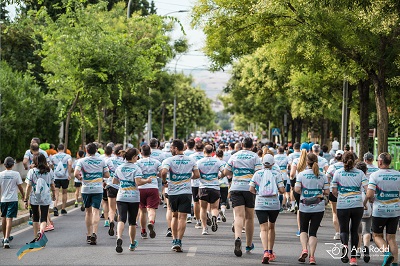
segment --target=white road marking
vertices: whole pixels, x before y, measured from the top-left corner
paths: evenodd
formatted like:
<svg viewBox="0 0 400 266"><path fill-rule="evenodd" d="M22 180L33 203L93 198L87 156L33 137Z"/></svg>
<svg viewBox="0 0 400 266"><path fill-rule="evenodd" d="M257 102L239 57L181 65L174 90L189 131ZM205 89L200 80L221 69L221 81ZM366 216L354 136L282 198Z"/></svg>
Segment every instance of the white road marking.
<svg viewBox="0 0 400 266"><path fill-rule="evenodd" d="M192 257L195 256L196 250L197 252L197 247L190 247L187 254L188 257Z"/></svg>

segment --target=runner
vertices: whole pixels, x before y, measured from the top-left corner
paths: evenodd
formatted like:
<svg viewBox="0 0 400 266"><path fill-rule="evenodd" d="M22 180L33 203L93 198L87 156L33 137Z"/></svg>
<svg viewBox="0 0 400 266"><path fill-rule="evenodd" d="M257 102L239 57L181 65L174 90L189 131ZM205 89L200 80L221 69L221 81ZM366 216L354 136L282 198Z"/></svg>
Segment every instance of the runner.
<svg viewBox="0 0 400 266"><path fill-rule="evenodd" d="M253 147L253 141L250 137L246 137L243 141L243 149L233 154L228 161L223 175L232 176L232 184L230 190L232 203L234 210L235 218L234 223L235 243L234 254L239 257L242 256L242 241L241 239L243 226L245 225L246 241L246 252L251 252L254 248L253 240L254 226L254 216L255 198L254 194L249 191L249 183L253 175L256 171L261 169L261 163L257 155L251 151Z"/></svg>
<svg viewBox="0 0 400 266"><path fill-rule="evenodd" d="M168 193L169 203L172 213L171 223L173 240L172 243L172 250L178 252L182 252L182 240L186 227L186 222L187 214L191 213L191 197L190 180L191 178L196 179L200 176L196 163L193 159L183 154L184 145L182 141L176 138L171 145L171 152L173 156L163 161L161 175L163 182L166 182L167 174L169 171L170 175L168 186Z"/></svg>
<svg viewBox="0 0 400 266"><path fill-rule="evenodd" d="M344 264L349 261L348 254L349 230L350 220L351 222L351 226L350 230L351 234L351 252L350 265L357 265L356 249L357 249L359 240L358 233L358 228L362 218L364 210L362 196L362 187L367 190L368 181L364 173L360 170L354 168L355 158L353 152L345 152L343 155L343 160L344 168L337 170L334 175L331 185L333 195L337 197L337 214L339 223L341 243L343 244L341 260Z"/></svg>
<svg viewBox="0 0 400 266"><path fill-rule="evenodd" d="M309 264L316 265L315 256L315 252L317 244L317 232L323 217L325 208L325 202L324 195L329 195L329 183L327 178L319 169L318 162L318 158L315 154L311 153L307 155L306 162L308 169L300 172L296 177L295 191L301 195L299 207L300 225L300 240L302 247L302 252L298 260L300 262L304 262L308 255L309 257Z"/></svg>
<svg viewBox="0 0 400 266"><path fill-rule="evenodd" d="M74 178L75 196L75 207L78 207L79 200L81 196L81 190L82 182L75 177ZM73 162L72 167L72 174L73 174L77 163L79 159L84 158L84 152L83 150L79 150L77 153L77 159ZM84 211L84 205L82 200L81 205L81 211Z"/></svg>
<svg viewBox="0 0 400 266"><path fill-rule="evenodd" d="M226 218L225 214L227 207L227 202L229 186L229 182L227 176L225 176L221 178L222 174L220 171L219 176L220 196L220 208L219 215L217 219L218 224L222 221L222 222L226 222ZM224 152L224 150L223 150L218 149L216 153L216 158L220 159L218 160L223 160ZM226 163L227 162L223 161L224 166L223 166L225 169Z"/></svg>
<svg viewBox="0 0 400 266"><path fill-rule="evenodd" d="M17 189L19 190L23 198L25 198L25 194L23 190L22 183L22 179L19 172L11 170L15 163L14 159L11 157L7 157L4 161L4 165L6 169L0 173L0 182L1 202L0 204L2 221L3 241L2 241L4 249L10 248L10 242L12 239L11 234L12 224L13 218L17 218L18 208L18 193Z"/></svg>
<svg viewBox="0 0 400 266"><path fill-rule="evenodd" d="M146 225L149 230L149 234L150 238L155 238L156 234L154 227L156 215L156 211L158 208L160 200L159 196L158 183L157 177L161 168L161 163L157 159L151 158L151 149L149 145L143 145L141 148L141 153L142 157L136 164L141 168L143 179L151 178L152 183L139 186L140 196L140 202L139 206L140 210L140 215L141 237L145 239L147 238Z"/></svg>
<svg viewBox="0 0 400 266"><path fill-rule="evenodd" d="M290 188L290 184L288 184L289 178L287 170L288 166L288 157L285 153L284 147L283 146L279 146L277 151L279 152L274 156L275 165L278 166L280 170L281 171L285 189L285 193L281 194L279 194L279 199L281 207L280 210L281 212L285 209L287 208L287 204L289 201Z"/></svg>
<svg viewBox="0 0 400 266"><path fill-rule="evenodd" d="M119 188L117 196L117 204L119 220L117 230L116 252L120 254L123 250L122 245L122 237L126 221L128 218L130 243L129 250L134 251L138 245L138 241L135 240L136 230L136 218L139 210L140 194L138 190L138 186L152 183L152 178L151 176L144 180L140 167L136 163L140 152L135 148L128 148L124 154L125 163L117 167L113 179L113 184L119 184ZM145 143L145 144L149 148Z"/></svg>
<svg viewBox="0 0 400 266"><path fill-rule="evenodd" d="M294 152L288 155L288 172L290 173L290 177L289 175L291 189L290 194L290 211L293 212L295 211L296 203L295 205L295 200L293 192L294 192L294 188L296 180L294 178L296 177L291 175L291 168L294 160L300 157L301 154L300 149L300 144L299 142L295 142L293 146Z"/></svg>
<svg viewBox="0 0 400 266"><path fill-rule="evenodd" d="M210 205L211 211L211 231L216 232L218 228L217 221L220 193L220 188L218 179L219 173L223 171L225 164L222 160L212 157L213 147L210 145L206 145L204 148L204 155L205 157L197 161L197 166L200 173L200 184L199 188L200 208L201 208L200 212L203 230L201 235L208 235L208 229L207 225L208 216L207 211L208 205Z"/></svg>
<svg viewBox="0 0 400 266"><path fill-rule="evenodd" d="M271 261L275 261L276 256L273 250L275 239L275 223L280 211L280 206L278 194L282 194L285 190L281 172L278 170L271 170L275 162L273 156L267 153L263 158L262 162L265 168L256 172L251 179L249 191L254 194L256 194L255 206L255 210L260 226L260 236L264 251L262 262L263 264L267 264Z"/></svg>
<svg viewBox="0 0 400 266"><path fill-rule="evenodd" d="M102 214L101 218L104 218L104 227L109 227L110 225L110 220L114 222L114 218L110 219L109 215L110 211L108 197L108 189L112 183L112 178L115 171L114 165L112 161L114 156L113 155L113 147L108 145L104 148L104 154L100 155L99 158L103 159L105 163L109 170L110 175L109 179L103 178L103 189L102 206L102 210L103 214Z"/></svg>
<svg viewBox="0 0 400 266"><path fill-rule="evenodd" d="M159 143L158 139L154 138L153 138L151 139L150 140L150 145L151 151L150 158L152 158L157 159L162 165L162 161L164 160L164 154L159 148L158 150L159 144ZM162 180L161 178L157 178L159 194L160 201L160 205L164 204L163 203L164 197L164 187L162 184Z"/></svg>
<svg viewBox="0 0 400 266"><path fill-rule="evenodd" d="M400 180L400 173L397 171L389 168L392 161L391 155L388 153L381 153L377 158L379 170L371 174L368 186L367 195L367 199L371 202L373 202L372 215L372 229L374 237L374 241L377 247L384 251L384 257L382 265L387 266L391 265L398 266L398 248L396 240L396 233L398 225L400 212L399 202ZM383 237L383 231L386 227L386 238Z"/></svg>
<svg viewBox="0 0 400 266"><path fill-rule="evenodd" d="M192 179L191 182L192 197L193 205L194 218L197 220L195 227L197 229L201 229L202 225L200 217L200 211L199 192L200 180L198 179ZM196 162L205 157L203 150L204 150L204 144L201 142L197 142L195 145L195 152L190 155L189 157L190 157L196 161ZM187 219L187 223L191 223L192 219L191 215L189 215ZM207 215L207 223L210 227L211 226L210 222L211 222Z"/></svg>
<svg viewBox="0 0 400 266"><path fill-rule="evenodd" d="M364 154L363 158L365 163L366 163L367 167L367 171L366 175L369 180L370 175L375 172L379 170L379 168L373 164L374 158L373 154L369 152L368 152Z"/></svg>
<svg viewBox="0 0 400 266"><path fill-rule="evenodd" d="M72 170L72 157L64 152L65 148L63 144L59 144L57 149L58 153L50 158L51 163L54 167L53 171L54 171L55 182L56 192L56 198L53 210L54 212L54 216L59 216L58 211L59 191L62 187L62 197L61 214L67 214L66 207L67 195L68 191L67 190L69 185L69 181L71 178L69 174Z"/></svg>
<svg viewBox="0 0 400 266"><path fill-rule="evenodd" d="M31 144L30 149L27 150L24 155L23 159L23 163L25 170L29 170L33 160L33 156L38 153L40 153L44 155L49 165L50 162L49 157L46 151L43 150L39 148L40 143L40 139L35 137L31 139L30 146Z"/></svg>
<svg viewBox="0 0 400 266"><path fill-rule="evenodd" d="M49 206L52 200L55 200L55 195L54 174L53 172L47 163L46 157L42 154L38 154L33 157L33 168L30 169L27 175L25 182L27 183L25 196L24 200L26 210L28 207L28 197L32 209L33 217L33 226L35 239L31 242L37 242L43 237L46 226L47 218L48 214ZM52 196L50 196L50 189L52 193Z"/></svg>
<svg viewBox="0 0 400 266"><path fill-rule="evenodd" d="M103 192L103 178L109 178L109 169L103 160L95 155L96 154L97 146L93 143L89 143L87 146L88 157L83 158L78 161L74 173L74 175L77 179L82 181L82 190L81 190L85 208L85 220L87 231L86 240L89 245L97 245L97 235L100 216L99 209L100 209Z"/></svg>

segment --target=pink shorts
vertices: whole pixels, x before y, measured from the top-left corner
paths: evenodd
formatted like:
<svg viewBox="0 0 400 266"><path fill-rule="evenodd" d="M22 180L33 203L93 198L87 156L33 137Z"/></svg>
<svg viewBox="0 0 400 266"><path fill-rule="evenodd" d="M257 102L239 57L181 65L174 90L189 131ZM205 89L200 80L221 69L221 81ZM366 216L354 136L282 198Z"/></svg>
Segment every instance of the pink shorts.
<svg viewBox="0 0 400 266"><path fill-rule="evenodd" d="M140 193L140 201L139 208L152 208L157 209L159 205L160 201L159 194L159 190L156 188L150 188L146 189L139 189Z"/></svg>

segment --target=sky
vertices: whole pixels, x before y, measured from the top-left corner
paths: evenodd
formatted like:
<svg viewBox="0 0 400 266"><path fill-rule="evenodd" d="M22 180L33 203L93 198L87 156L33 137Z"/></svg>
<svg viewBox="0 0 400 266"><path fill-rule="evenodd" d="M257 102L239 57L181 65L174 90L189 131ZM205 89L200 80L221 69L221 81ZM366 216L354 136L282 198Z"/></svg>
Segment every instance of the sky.
<svg viewBox="0 0 400 266"><path fill-rule="evenodd" d="M198 86L203 89L208 97L214 101L213 108L216 111L221 111L222 105L217 99L218 96L222 91L230 77L229 71L210 72L208 70L210 63L206 56L201 51L205 43L205 36L201 30L191 28L190 23L190 13L195 1L193 0L154 0L157 10L157 14L162 16L168 14L168 16L174 16L180 21L185 31L186 35L182 33L179 26L177 24L170 37L174 40L184 37L188 40L189 46L189 51L181 55L179 55L167 65L167 70L173 72L176 70L178 72L182 72L187 75L191 74L194 79L194 86ZM15 14L15 6L7 6L11 16ZM178 12L180 11L189 11L187 12Z"/></svg>

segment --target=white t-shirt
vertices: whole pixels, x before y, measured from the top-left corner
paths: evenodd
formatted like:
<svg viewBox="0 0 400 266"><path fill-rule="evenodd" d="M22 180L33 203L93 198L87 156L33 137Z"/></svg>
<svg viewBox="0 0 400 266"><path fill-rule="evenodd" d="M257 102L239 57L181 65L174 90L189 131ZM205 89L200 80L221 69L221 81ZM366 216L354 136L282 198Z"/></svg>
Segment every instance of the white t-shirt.
<svg viewBox="0 0 400 266"><path fill-rule="evenodd" d="M249 185L255 188L256 192L255 206L255 210L280 210L279 194L278 191L280 187L284 187L282 176L280 170L263 169L254 173ZM271 191L274 191L271 196L265 196L259 195L260 190L267 188ZM267 171L270 171L271 175L272 182L265 179L265 175L263 174Z"/></svg>
<svg viewBox="0 0 400 266"><path fill-rule="evenodd" d="M29 170L29 166L33 163L33 155L30 150L29 148L25 153L23 158L26 159L28 159L28 168ZM43 150L39 148L39 153L43 154L46 158L46 161L49 163L50 162L48 154Z"/></svg>
<svg viewBox="0 0 400 266"><path fill-rule="evenodd" d="M301 154L302 153L298 151L294 151L294 152L288 155L288 163L291 164L293 163L291 162L295 161L293 160L299 158Z"/></svg>
<svg viewBox="0 0 400 266"><path fill-rule="evenodd" d="M340 143L338 141L334 140L332 143L332 150L336 151L339 150Z"/></svg>
<svg viewBox="0 0 400 266"><path fill-rule="evenodd" d="M202 151L198 152L200 151L196 151L190 155L187 155L192 158L196 161L196 162L204 158L205 157L203 152ZM194 187L200 187L200 179L192 179L191 182L191 186Z"/></svg>
<svg viewBox="0 0 400 266"><path fill-rule="evenodd" d="M25 181L26 183L31 185L32 187L32 191L30 195L30 204L35 205L50 205L52 201L50 192L49 194L44 197L42 197L40 202L36 200L35 194L34 192L36 187L37 181L39 178L43 178L46 182L48 187L52 184L54 184L54 173L51 169L50 172L44 174L40 174L38 168L34 168L29 170Z"/></svg>
<svg viewBox="0 0 400 266"><path fill-rule="evenodd" d="M161 164L164 159L165 159L164 152L158 149L151 149L150 159L151 158L157 159Z"/></svg>
<svg viewBox="0 0 400 266"><path fill-rule="evenodd" d="M154 188L158 189L158 184L157 175L162 168L161 167L161 163L159 160L149 157L151 158L143 158L137 161L137 164L141 169L144 180L150 177L152 178L152 183L139 186L139 189L145 189Z"/></svg>
<svg viewBox="0 0 400 266"><path fill-rule="evenodd" d="M0 180L1 202L13 202L18 201L18 185L20 185L23 183L20 175L19 172L11 170L5 170L1 172L0 173Z"/></svg>
<svg viewBox="0 0 400 266"><path fill-rule="evenodd" d="M76 166L79 159L77 159L73 162L72 167L73 171L75 171ZM81 181L75 177L74 180L75 183L81 183Z"/></svg>
<svg viewBox="0 0 400 266"><path fill-rule="evenodd" d="M217 158L209 157L205 157L197 161L197 166L199 170L200 174L200 188L210 188L218 190L220 190L220 186L218 178L219 172L223 171L225 163Z"/></svg>
<svg viewBox="0 0 400 266"><path fill-rule="evenodd" d="M186 149L183 153L185 154L183 155L189 156L195 153L195 150L191 149L193 150L189 149Z"/></svg>
<svg viewBox="0 0 400 266"><path fill-rule="evenodd" d="M55 179L61 179L63 180L68 179L69 174L68 171L68 165L71 164L72 164L72 160L71 156L63 152L58 152L58 153L50 157L50 160L54 167L54 170L56 170L56 166L57 168L59 162L61 161L62 164L65 171L64 176L60 177L59 177L55 175Z"/></svg>
<svg viewBox="0 0 400 266"><path fill-rule="evenodd" d="M399 197L400 185L400 172L392 169L379 169L379 170L371 174L369 181L368 188L375 191L375 199L373 204L372 213L372 217L380 217L385 218L396 217L400 216L400 201Z"/></svg>
<svg viewBox="0 0 400 266"><path fill-rule="evenodd" d="M196 162L193 158L185 155L175 155L177 156L170 157L164 160L162 166L163 169L167 169L169 172L168 191L168 195L192 194L191 188L191 184L190 182L193 170L198 170Z"/></svg>
<svg viewBox="0 0 400 266"><path fill-rule="evenodd" d="M141 179L143 176L140 168L137 164L126 162L121 165L117 167L114 175L114 179L116 179L120 182L116 200L122 202L140 202L140 194L136 183L136 179Z"/></svg>
<svg viewBox="0 0 400 266"><path fill-rule="evenodd" d="M369 180L370 175L375 172L379 170L380 169L376 166L372 164L366 164L367 166L367 171L366 175Z"/></svg>
<svg viewBox="0 0 400 266"><path fill-rule="evenodd" d="M76 169L82 173L82 183L81 194L92 194L103 193L103 179L104 173L109 172L109 170L107 166L103 160L97 156L92 156L86 157L78 160L75 170Z"/></svg>
<svg viewBox="0 0 400 266"><path fill-rule="evenodd" d="M287 173L287 166L289 162L288 160L288 156L285 154L278 154L274 156L275 164L273 165L277 165L279 168L282 174L282 176L284 180L288 180L289 179Z"/></svg>

